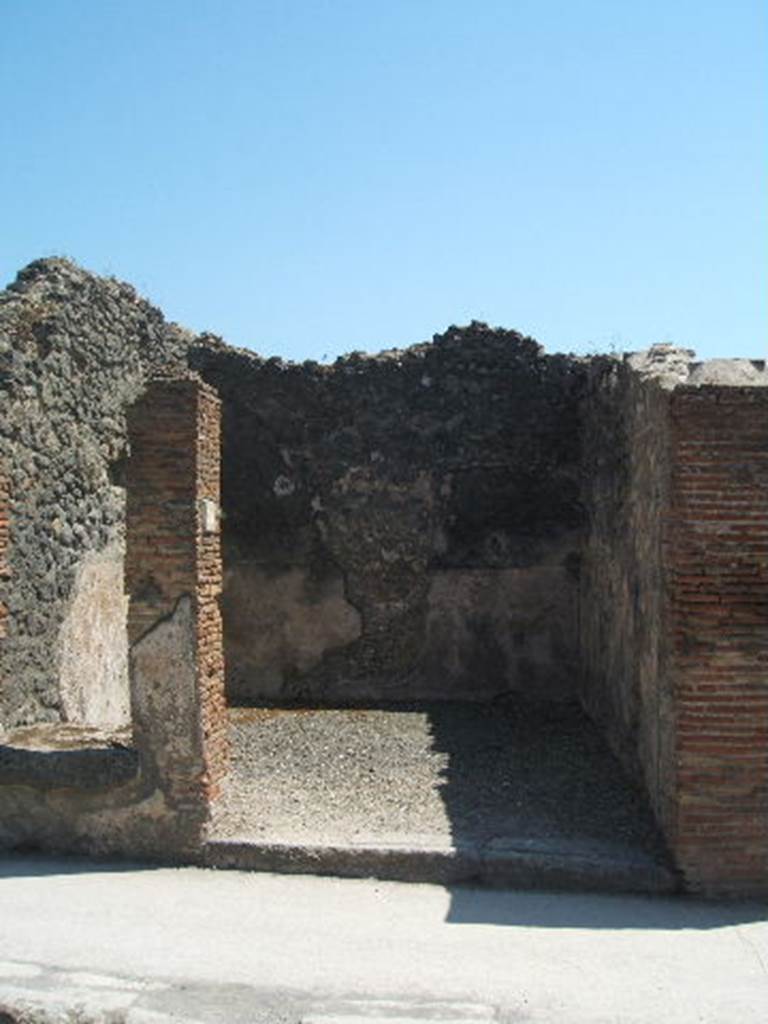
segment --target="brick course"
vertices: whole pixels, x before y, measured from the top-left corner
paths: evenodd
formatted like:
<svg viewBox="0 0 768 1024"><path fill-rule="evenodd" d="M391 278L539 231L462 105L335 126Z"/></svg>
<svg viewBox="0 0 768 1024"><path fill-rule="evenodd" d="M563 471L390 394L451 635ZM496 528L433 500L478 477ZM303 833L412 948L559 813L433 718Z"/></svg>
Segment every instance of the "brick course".
<svg viewBox="0 0 768 1024"><path fill-rule="evenodd" d="M144 687L146 692L134 693L134 743L160 763L166 789L175 803L205 803L216 796L227 769L227 743L221 620L218 601L221 590L221 561L219 532L205 530L204 501L219 509L220 404L213 389L194 378L154 380L128 414L131 453L127 473L126 586L131 596L128 622L129 640L134 650L163 622L172 617L182 598L191 600L193 628L194 693L146 693L153 686L141 680L132 680L132 686ZM172 664L167 679L169 689L185 686L182 667L175 677ZM178 732L190 727L195 735L181 739L172 757L167 748L178 740Z"/></svg>
<svg viewBox="0 0 768 1024"><path fill-rule="evenodd" d="M581 628L584 705L605 730L612 747L645 788L687 888L711 895L751 895L768 893L768 388L710 385L662 387L623 368L595 374L587 411L584 500L591 516L581 575ZM610 453L600 443L606 435L614 441Z"/></svg>
<svg viewBox="0 0 768 1024"><path fill-rule="evenodd" d="M671 397L672 495L663 541L669 581L671 669L676 709L675 815L668 836L689 887L719 894L768 891L768 393L764 388L678 387Z"/></svg>

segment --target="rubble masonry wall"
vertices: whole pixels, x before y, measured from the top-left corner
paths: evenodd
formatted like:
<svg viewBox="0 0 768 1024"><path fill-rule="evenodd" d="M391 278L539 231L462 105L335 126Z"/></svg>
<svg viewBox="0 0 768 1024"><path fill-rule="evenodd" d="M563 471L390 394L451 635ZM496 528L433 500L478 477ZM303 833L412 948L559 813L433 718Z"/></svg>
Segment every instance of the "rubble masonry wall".
<svg viewBox="0 0 768 1024"><path fill-rule="evenodd" d="M534 698L575 697L577 575L583 516L580 492L580 401L585 379L584 363L568 356L548 356L528 337L475 324L435 337L432 343L370 357L351 355L330 366L290 365L210 343L191 350L190 362L217 390L223 401L224 615L229 694L232 702L443 699L489 700L520 689Z"/></svg>
<svg viewBox="0 0 768 1024"><path fill-rule="evenodd" d="M580 584L580 646L582 666L582 701L592 718L600 724L615 753L635 777L642 781L659 820L667 818L672 774L674 710L669 676L667 584L662 535L670 490L669 393L654 380L643 380L624 363L600 358L592 364L584 418L584 504L589 511Z"/></svg>
<svg viewBox="0 0 768 1024"><path fill-rule="evenodd" d="M218 601L221 573L217 523L207 512L219 502L219 402L203 383L189 378L152 382L128 414L132 454L127 467L127 581L132 597L129 616L132 748L94 741L100 730L80 730L91 744L61 748L54 725L37 726L39 749L0 746L0 849L36 848L55 851L138 856L189 862L199 858L210 807L227 769L226 714Z"/></svg>
<svg viewBox="0 0 768 1024"><path fill-rule="evenodd" d="M126 452L125 411L157 367L171 363L184 351L183 333L166 324L161 315L127 285L91 275L65 260L53 259L32 263L0 297L0 459L6 464L13 502L9 559L8 615L2 669L13 685L0 688L0 727L60 719L109 726L128 720L126 612L122 580L125 508L119 468Z"/></svg>

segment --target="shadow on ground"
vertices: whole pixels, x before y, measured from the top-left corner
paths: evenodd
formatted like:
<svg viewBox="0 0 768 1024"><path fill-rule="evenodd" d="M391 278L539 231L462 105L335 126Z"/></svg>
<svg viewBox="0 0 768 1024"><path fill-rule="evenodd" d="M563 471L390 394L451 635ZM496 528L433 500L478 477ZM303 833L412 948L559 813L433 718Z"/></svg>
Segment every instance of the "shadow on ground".
<svg viewBox="0 0 768 1024"><path fill-rule="evenodd" d="M593 725L576 703L538 703L509 698L500 704L434 704L427 711L433 750L447 755L438 785L455 843L470 838L488 842L499 839L535 842L555 848L575 842L620 850L642 852L662 862L666 859L664 847L643 794L629 780Z"/></svg>
<svg viewBox="0 0 768 1024"><path fill-rule="evenodd" d="M481 883L519 888L609 892L670 893L678 883L641 792L631 784L589 720L575 704L547 704L509 699L495 704L453 702L340 708L232 708L230 714L233 761L222 797L214 807L204 858L210 866L452 884Z"/></svg>
<svg viewBox="0 0 768 1024"><path fill-rule="evenodd" d="M705 903L688 899L614 895L614 891L651 891L632 884L633 872L670 871L667 855L642 792L630 782L590 721L574 704L538 704L515 699L496 704L436 704L360 708L231 709L233 763L224 798L215 808L213 840L226 844L235 838L247 856L219 866L426 881L442 884L450 895L448 923L565 928L709 929L765 919L764 906ZM0 858L0 882L22 877L154 870L158 865L108 860L62 859L31 853ZM248 860L247 849L283 850L275 859ZM482 889L473 884L479 877L500 887ZM501 862L512 871L494 876L494 866ZM566 878L565 892L556 893L558 878Z"/></svg>
<svg viewBox="0 0 768 1024"><path fill-rule="evenodd" d="M451 924L589 930L710 930L766 921L768 909L760 903L711 902L682 896L664 897L553 892L538 892L482 889L468 886L453 886L448 889L451 899L446 921Z"/></svg>
<svg viewBox="0 0 768 1024"><path fill-rule="evenodd" d="M79 856L54 856L34 850L21 848L13 852L0 854L0 885L5 882L12 883L14 879L41 877L85 875L112 873L122 873L126 874L161 870L163 865L153 863L120 859L96 859Z"/></svg>

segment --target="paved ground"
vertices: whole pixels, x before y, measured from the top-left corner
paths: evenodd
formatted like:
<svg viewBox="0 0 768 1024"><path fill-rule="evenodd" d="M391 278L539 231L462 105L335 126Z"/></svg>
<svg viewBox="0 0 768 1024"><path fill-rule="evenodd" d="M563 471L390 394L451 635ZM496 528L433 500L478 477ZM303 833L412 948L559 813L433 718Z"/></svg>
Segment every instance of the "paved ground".
<svg viewBox="0 0 768 1024"><path fill-rule="evenodd" d="M0 1021L120 1024L268 1024L370 1024L524 1022L559 1024L763 1024L768 1017L768 928L765 906L704 904L679 899L512 892L295 876L291 877L193 869L156 869L37 858L0 858Z"/></svg>
<svg viewBox="0 0 768 1024"><path fill-rule="evenodd" d="M628 782L594 727L576 706L509 703L499 705L441 704L413 706L392 710L310 710L234 709L230 712L233 765L225 794L215 810L212 834L217 838L242 838L299 843L400 842L433 846L498 839L597 840L661 855L657 832L641 797Z"/></svg>

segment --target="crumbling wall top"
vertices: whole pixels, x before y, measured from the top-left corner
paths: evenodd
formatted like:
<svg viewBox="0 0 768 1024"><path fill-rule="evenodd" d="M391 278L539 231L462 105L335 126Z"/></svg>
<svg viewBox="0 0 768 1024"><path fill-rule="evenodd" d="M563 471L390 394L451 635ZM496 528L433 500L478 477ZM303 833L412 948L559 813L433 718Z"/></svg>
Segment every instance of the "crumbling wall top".
<svg viewBox="0 0 768 1024"><path fill-rule="evenodd" d="M624 363L642 378L655 380L664 390L671 390L680 385L768 386L768 376L765 360L733 359L715 359L704 361L695 361L695 351L668 343L658 343L648 349L625 354Z"/></svg>

